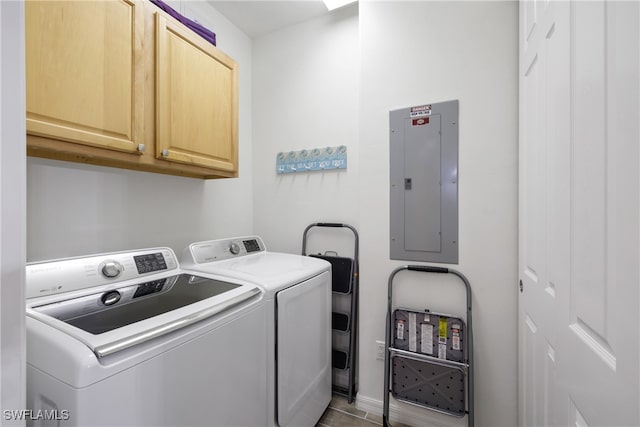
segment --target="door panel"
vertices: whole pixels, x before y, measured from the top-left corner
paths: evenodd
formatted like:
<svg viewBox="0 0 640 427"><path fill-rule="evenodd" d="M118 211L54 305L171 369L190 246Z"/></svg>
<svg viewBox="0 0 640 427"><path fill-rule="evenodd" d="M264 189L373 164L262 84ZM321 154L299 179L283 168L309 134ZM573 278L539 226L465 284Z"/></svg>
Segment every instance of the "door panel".
<svg viewBox="0 0 640 427"><path fill-rule="evenodd" d="M312 425L319 420L331 399L331 284L330 273L325 272L320 275L294 286L285 289L277 293L277 330L276 334L277 344L277 423L283 427L289 426Z"/></svg>
<svg viewBox="0 0 640 427"><path fill-rule="evenodd" d="M525 319L520 326L520 337L522 352L520 357L522 361L522 372L526 381L521 383L520 395L524 404L520 409L521 424L528 426L537 425L536 414L536 395L535 397L536 386L535 381L537 377L536 372L537 365L535 360L536 350L537 327L528 315L524 315Z"/></svg>
<svg viewBox="0 0 640 427"><path fill-rule="evenodd" d="M406 251L441 252L441 182L441 114L432 114L427 125L414 126L411 119L406 119L404 124L405 157L404 161L405 175L413 180L410 189L405 188L404 197L404 206L405 220L404 239ZM424 160L430 160L427 165Z"/></svg>
<svg viewBox="0 0 640 427"><path fill-rule="evenodd" d="M607 234L606 219L607 197L606 191L607 177L607 141L605 132L606 120L605 114L606 88L605 83L604 4L599 2L576 2L573 15L575 29L574 54L575 65L572 77L576 89L573 95L573 110L576 126L574 132L574 166L572 188L575 208L573 218L575 222L574 241L575 272L572 307L575 316L585 328L579 326L583 333L603 343L607 342L605 327L607 312L605 304L608 290L604 260L607 254Z"/></svg>
<svg viewBox="0 0 640 427"><path fill-rule="evenodd" d="M636 2L576 2L538 2L521 7L520 126L520 275L523 285L519 306L520 328L520 424L526 426L569 425L602 426L640 424L638 379L640 360L639 343L639 218L639 115L640 5Z"/></svg>

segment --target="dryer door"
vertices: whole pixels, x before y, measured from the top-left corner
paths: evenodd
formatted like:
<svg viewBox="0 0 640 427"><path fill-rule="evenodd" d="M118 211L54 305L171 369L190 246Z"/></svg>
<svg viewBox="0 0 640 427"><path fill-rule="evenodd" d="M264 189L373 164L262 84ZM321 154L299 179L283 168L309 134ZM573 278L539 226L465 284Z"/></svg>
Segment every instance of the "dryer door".
<svg viewBox="0 0 640 427"><path fill-rule="evenodd" d="M277 419L279 426L315 425L322 415L331 400L331 283L329 272L325 272L299 284L280 291L277 295L277 402L278 410Z"/></svg>

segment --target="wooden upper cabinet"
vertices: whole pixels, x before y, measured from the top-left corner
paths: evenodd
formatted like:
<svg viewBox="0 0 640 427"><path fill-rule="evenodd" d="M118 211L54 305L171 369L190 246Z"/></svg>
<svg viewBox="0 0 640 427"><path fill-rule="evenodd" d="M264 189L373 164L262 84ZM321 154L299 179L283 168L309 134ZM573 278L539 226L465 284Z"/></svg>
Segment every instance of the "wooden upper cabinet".
<svg viewBox="0 0 640 427"><path fill-rule="evenodd" d="M29 0L25 2L26 26L27 154L32 156L167 174L203 178L234 177L238 175L238 134L237 65L231 58L149 2L140 0L70 1Z"/></svg>
<svg viewBox="0 0 640 427"><path fill-rule="evenodd" d="M119 151L136 153L143 137L144 119L142 38L144 29L142 6L134 1L121 0L96 2L66 1L25 1L26 32L27 134Z"/></svg>
<svg viewBox="0 0 640 427"><path fill-rule="evenodd" d="M214 46L176 22L158 13L156 17L156 156L165 160L206 167L237 174L238 152L238 93L237 84L238 74L236 62Z"/></svg>

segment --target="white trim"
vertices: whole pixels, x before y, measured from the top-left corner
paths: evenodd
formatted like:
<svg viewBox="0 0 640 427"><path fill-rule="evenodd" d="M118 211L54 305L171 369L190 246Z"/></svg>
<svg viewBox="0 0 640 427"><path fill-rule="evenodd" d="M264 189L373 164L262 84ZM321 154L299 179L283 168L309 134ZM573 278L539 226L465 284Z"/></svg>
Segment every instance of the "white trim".
<svg viewBox="0 0 640 427"><path fill-rule="evenodd" d="M24 289L26 250L26 121L25 92L24 3L20 1L1 1L0 6L0 204L3 208L0 212L0 395L0 407L4 410L19 410L26 408L26 354ZM25 420L7 419L3 416L0 425L23 425Z"/></svg>
<svg viewBox="0 0 640 427"><path fill-rule="evenodd" d="M397 422L412 426L447 427L451 427L457 425L466 425L466 417L460 418L452 417L435 413L425 408L420 408L416 406L394 403L392 398L389 408L389 418L392 423ZM381 416L383 411L383 402L370 397L357 394L355 404L358 409ZM442 416L446 419L447 423L443 423Z"/></svg>

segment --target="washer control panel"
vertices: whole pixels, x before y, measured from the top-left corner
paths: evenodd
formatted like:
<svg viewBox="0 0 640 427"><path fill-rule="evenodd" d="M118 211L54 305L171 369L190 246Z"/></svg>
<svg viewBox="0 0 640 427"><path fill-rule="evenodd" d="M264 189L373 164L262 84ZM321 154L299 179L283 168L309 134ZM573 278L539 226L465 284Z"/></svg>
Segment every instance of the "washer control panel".
<svg viewBox="0 0 640 427"><path fill-rule="evenodd" d="M178 262L175 254L170 248L163 247L129 252L119 252L40 262L28 264L26 268L26 298L45 296L120 282L158 273L167 272L178 268ZM107 301L111 301L110 297Z"/></svg>
<svg viewBox="0 0 640 427"><path fill-rule="evenodd" d="M249 239L243 241L244 246L247 253L256 252L261 250L260 246L257 240L255 239Z"/></svg>
<svg viewBox="0 0 640 427"><path fill-rule="evenodd" d="M186 249L181 261L182 265L198 264L224 260L249 255L266 251L266 248L261 238L257 236L247 236L238 238L222 239L193 243Z"/></svg>
<svg viewBox="0 0 640 427"><path fill-rule="evenodd" d="M167 263L164 256L161 251L156 253L146 254L133 257L139 274L141 274L158 271L167 269Z"/></svg>

